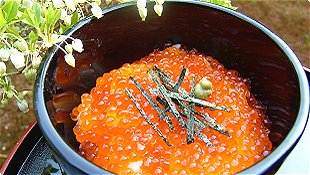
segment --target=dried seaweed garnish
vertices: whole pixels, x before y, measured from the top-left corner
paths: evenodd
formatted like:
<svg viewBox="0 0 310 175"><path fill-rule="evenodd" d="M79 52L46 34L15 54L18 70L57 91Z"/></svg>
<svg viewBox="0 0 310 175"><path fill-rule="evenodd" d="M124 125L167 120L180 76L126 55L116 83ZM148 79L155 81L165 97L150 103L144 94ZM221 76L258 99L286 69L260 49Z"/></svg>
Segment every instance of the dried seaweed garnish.
<svg viewBox="0 0 310 175"><path fill-rule="evenodd" d="M178 90L180 87L185 77L186 71L186 67L184 66L183 65L182 70L180 74L177 82L173 88L172 91L174 92L178 92Z"/></svg>
<svg viewBox="0 0 310 175"><path fill-rule="evenodd" d="M196 135L206 144L208 144L206 145L212 148L215 147L213 145L207 136L196 129L194 129Z"/></svg>
<svg viewBox="0 0 310 175"><path fill-rule="evenodd" d="M201 104L210 108L213 110L217 109L218 110L223 110L228 112L231 110L230 109L226 107L218 106L214 103L210 103L206 101L195 98L190 95L194 92L192 92L195 89L191 89L191 94L188 94L181 86L179 89L180 93L173 92L169 91L168 95L172 98L178 99L179 105L183 105L182 106L187 108L187 105L182 101L180 100L184 100L187 101L187 100L184 99L186 98L190 99L188 101L191 102L198 104ZM208 121L209 122L203 122L211 128L225 135L230 136L226 130L206 113L207 114L203 114L194 110L193 111L194 113L202 117ZM153 67L154 72L156 72L161 79L161 80L165 85L166 87L171 89L171 88L174 83L174 81L166 74L160 69L156 66ZM151 89L150 92L155 94L158 95L158 91L155 89ZM194 85L192 83L192 86L196 86Z"/></svg>
<svg viewBox="0 0 310 175"><path fill-rule="evenodd" d="M129 96L130 100L134 103L136 107L139 111L143 117L144 117L148 124L150 124L152 127L165 142L168 146L172 146L171 145L167 139L166 136L164 136L157 126L152 123L152 122L146 114L144 110L141 107L134 96L133 95L126 87L125 90L125 91L128 96Z"/></svg>
<svg viewBox="0 0 310 175"><path fill-rule="evenodd" d="M212 110L220 110L229 112L230 110L229 108L221 106L216 105L216 104L205 101L191 96L187 94L186 95L175 92L174 92L167 90L167 95L171 98L180 100L184 100L185 101L194 103L203 106L201 107L206 107L211 109ZM151 93L155 95L159 95L160 94L158 90L156 89L152 89ZM181 87L180 88L181 90Z"/></svg>
<svg viewBox="0 0 310 175"><path fill-rule="evenodd" d="M158 114L160 115L160 119L164 120L167 124L170 130L172 130L174 127L170 118L166 115L165 111L162 110L159 106L151 97L146 91L138 82L137 80L130 76L129 78L133 81L136 86L140 91L142 94L147 100Z"/></svg>
<svg viewBox="0 0 310 175"><path fill-rule="evenodd" d="M206 101L191 97L190 96L187 92L186 90L181 87L179 87L179 89L180 93L177 93L173 92L176 94L171 93L171 98L176 98L181 100L185 100L191 102L193 102L200 105L205 106L213 110L221 110L229 112L231 110L228 108L223 106L219 106L213 103L208 102ZM165 84L165 86L171 89L175 83L174 82L171 78L160 69L156 66L154 66L153 69L158 75L163 83Z"/></svg>
<svg viewBox="0 0 310 175"><path fill-rule="evenodd" d="M171 119L166 115L166 112L170 112L173 117L177 119L180 125L184 128L186 128L186 140L188 144L194 142L194 134L200 139L208 146L213 147L213 145L207 136L201 132L207 126L214 130L226 135L229 136L228 132L219 124L212 118L206 113L204 114L199 112L195 110L194 106L202 106L212 110L223 110L229 112L229 108L217 105L194 97L194 91L196 79L197 78L193 78L191 85L191 90L189 94L181 85L185 77L186 71L186 67L183 66L177 82L176 83L166 74L161 70L158 67L154 66L153 69L148 70L149 75L155 83L157 87L156 89L149 89L149 92L156 95L156 99L158 103L156 103L143 87L133 77L129 77L151 105L155 111L159 114L160 118L164 120L168 125L171 131L173 127ZM129 90L125 88L126 93L135 104L140 113L166 143L169 147L171 145L166 138L156 126L152 123ZM159 105L160 103L163 107L163 110ZM200 116L199 118L196 116ZM186 119L185 121L183 117Z"/></svg>
<svg viewBox="0 0 310 175"><path fill-rule="evenodd" d="M195 125L194 118L194 113L192 112L194 109L194 103L189 103L189 108L188 121L187 120L188 127L186 132L186 136L187 142L188 144L194 142L194 123ZM189 95L193 96L194 88L196 79L195 78L192 80L191 89L191 94ZM183 68L182 72L183 74L183 70L184 70ZM184 73L185 75L185 72Z"/></svg>
<svg viewBox="0 0 310 175"><path fill-rule="evenodd" d="M212 143L211 142L208 137L195 128L193 128L194 134L196 134L200 140L201 139L207 146L214 147ZM161 102L159 103L161 103L166 104L164 103L165 101L165 100L161 98L156 99ZM166 106L168 109L168 110L172 111L171 110L167 104L166 105ZM189 127L187 121L185 124L187 128ZM188 116L188 114L183 114L186 116ZM187 113L187 111L184 112Z"/></svg>
<svg viewBox="0 0 310 175"><path fill-rule="evenodd" d="M171 111L171 113L179 122L182 127L185 127L186 122L185 122L176 108L176 107L169 96L168 95L166 91L167 91L165 87L160 82L157 77L152 70L149 70L148 72L153 80L155 82L159 89L160 93L164 98L167 102L169 107L170 107Z"/></svg>
<svg viewBox="0 0 310 175"><path fill-rule="evenodd" d="M199 119L194 116L195 125L196 125L198 129L202 130L205 129L207 124L205 124L207 123ZM158 96L157 95L156 100L166 109L164 110L170 112L170 109L166 101L162 98ZM178 112L180 113L180 114L186 118L188 118L187 114L184 113L183 110ZM179 102L174 102L177 103Z"/></svg>
<svg viewBox="0 0 310 175"><path fill-rule="evenodd" d="M230 137L230 136L227 130L226 130L212 118L208 115L210 114L205 113L201 113L197 111L194 110L193 112L198 115L204 118L204 119L208 121L207 123L206 121L207 126L208 126L214 130L215 130L225 135Z"/></svg>

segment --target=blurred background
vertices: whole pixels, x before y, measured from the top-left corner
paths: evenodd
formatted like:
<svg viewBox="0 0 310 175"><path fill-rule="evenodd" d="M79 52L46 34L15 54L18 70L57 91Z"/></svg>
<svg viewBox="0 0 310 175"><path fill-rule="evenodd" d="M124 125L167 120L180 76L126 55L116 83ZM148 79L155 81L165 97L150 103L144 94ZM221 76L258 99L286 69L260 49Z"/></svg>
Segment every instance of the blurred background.
<svg viewBox="0 0 310 175"><path fill-rule="evenodd" d="M266 26L286 42L296 54L304 66L310 67L310 2L307 0L232 0L232 4L239 8L236 10L252 18ZM35 120L34 112L32 106L32 94L27 95L30 108L28 113L24 114L19 111L16 106L16 102L11 101L9 106L6 108L0 108L0 168L1 166L18 140L23 134L30 124L34 122ZM17 76L13 78L16 82L16 89L32 89L33 83L25 81L22 77Z"/></svg>

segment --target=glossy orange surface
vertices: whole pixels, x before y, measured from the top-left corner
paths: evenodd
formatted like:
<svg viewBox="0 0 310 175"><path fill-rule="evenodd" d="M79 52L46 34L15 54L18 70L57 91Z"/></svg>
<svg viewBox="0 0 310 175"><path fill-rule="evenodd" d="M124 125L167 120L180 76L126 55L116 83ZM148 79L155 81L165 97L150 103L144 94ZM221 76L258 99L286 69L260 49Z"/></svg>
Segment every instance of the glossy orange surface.
<svg viewBox="0 0 310 175"><path fill-rule="evenodd" d="M74 129L77 139L80 143L80 153L87 159L101 167L118 174L218 174L232 174L240 171L252 165L267 156L270 152L272 145L268 137L268 130L263 123L268 119L264 114L264 107L254 99L250 92L249 82L245 79L239 77L236 71L225 69L223 65L214 59L203 55L194 50L188 52L174 47L170 47L162 51L157 51L131 64L126 64L122 67L105 74L97 79L96 86L88 93L83 94L81 98L82 103L74 109L73 114L77 115L78 121ZM159 115L154 110L129 78L129 76L133 76L147 91L151 88L156 88L155 84L147 73L155 64L166 73L176 82L183 66L187 68L186 76L181 86L189 92L192 79L196 76L198 82L205 76L213 85L213 93L205 100L224 106L230 107L230 112L216 110L212 111L205 108L195 107L198 111L207 113L226 129L231 137L219 133L209 128L200 131L210 138L215 148L207 147L196 135L194 143L186 144L186 130L179 125L178 121L169 114L175 127L171 132L166 123L159 119ZM130 89L151 120L163 133L172 145L169 147L149 124L144 119L124 91L125 87ZM152 94L153 99L157 97Z"/></svg>

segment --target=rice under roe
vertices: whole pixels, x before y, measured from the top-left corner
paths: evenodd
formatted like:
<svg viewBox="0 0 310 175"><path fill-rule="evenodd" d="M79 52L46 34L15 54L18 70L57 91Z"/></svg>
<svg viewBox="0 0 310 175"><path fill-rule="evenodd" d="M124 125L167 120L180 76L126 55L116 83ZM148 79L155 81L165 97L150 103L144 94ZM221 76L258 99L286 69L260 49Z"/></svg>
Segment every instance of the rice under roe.
<svg viewBox="0 0 310 175"><path fill-rule="evenodd" d="M243 170L261 160L271 152L272 144L268 137L268 129L264 126L264 122L267 118L263 112L264 107L251 95L248 80L238 77L237 71L225 69L223 65L213 58L199 54L196 50L186 51L173 47L169 47L162 51L157 51L131 64L125 64L120 68L104 74L97 79L95 87L88 93L83 94L81 98L82 103L73 110L73 114L78 115L78 121L74 129L77 141L80 142L80 154L95 164L114 173L123 174L225 174L232 174ZM205 76L213 85L213 93L204 100L231 108L230 112L215 110L209 110L205 108L195 107L197 111L207 113L226 129L231 137L222 134L207 127L201 132L208 136L215 148L209 147L195 135L195 142L186 144L186 129L182 128L176 119L169 115L175 128L171 132L167 125L159 116L128 77L133 76L147 91L151 88L156 88L155 84L147 73L155 64L166 73L176 82L183 66L187 68L186 76L181 86L190 93L191 81L195 76L198 83ZM139 103L153 123L160 129L172 146L169 147L150 125L144 119L124 91L125 87L130 89ZM150 96L155 99L155 95Z"/></svg>

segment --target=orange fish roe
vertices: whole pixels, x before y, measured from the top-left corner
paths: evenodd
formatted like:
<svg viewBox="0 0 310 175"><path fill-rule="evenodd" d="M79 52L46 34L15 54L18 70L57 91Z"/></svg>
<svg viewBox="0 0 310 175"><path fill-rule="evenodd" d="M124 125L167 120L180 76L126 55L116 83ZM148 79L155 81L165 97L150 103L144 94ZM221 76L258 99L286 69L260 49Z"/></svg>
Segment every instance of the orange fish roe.
<svg viewBox="0 0 310 175"><path fill-rule="evenodd" d="M170 47L162 51L157 51L131 64L125 64L120 68L105 74L97 79L96 86L88 93L83 94L81 98L82 103L73 111L79 118L74 130L77 139L80 143L80 153L87 159L101 167L115 173L122 174L217 174L232 174L247 168L267 156L270 152L272 145L268 137L268 130L264 125L265 116L262 111L263 107L254 98L250 93L248 83L242 78L238 77L238 72L231 70L226 70L222 64L210 57L206 57L194 50L188 52L174 47ZM207 97L206 101L229 107L231 112L215 110L199 107L194 107L198 111L207 113L227 130L230 137L220 133L208 127L200 132L208 136L214 147L209 147L195 135L195 141L190 144L186 144L186 129L181 127L178 121L169 114L174 126L172 132L164 121L159 119L159 116L130 79L129 75L133 77L149 92L149 88L156 88L156 84L152 80L147 71L156 65L176 82L183 66L187 68L186 77L180 86L190 93L191 82L194 77L199 81L205 76L213 84L213 93ZM130 89L140 105L154 124L161 130L171 144L170 148L152 127L145 120L125 92L125 88ZM155 95L150 96L155 99Z"/></svg>

